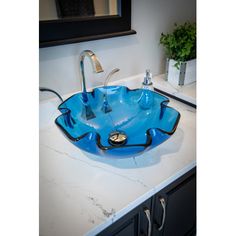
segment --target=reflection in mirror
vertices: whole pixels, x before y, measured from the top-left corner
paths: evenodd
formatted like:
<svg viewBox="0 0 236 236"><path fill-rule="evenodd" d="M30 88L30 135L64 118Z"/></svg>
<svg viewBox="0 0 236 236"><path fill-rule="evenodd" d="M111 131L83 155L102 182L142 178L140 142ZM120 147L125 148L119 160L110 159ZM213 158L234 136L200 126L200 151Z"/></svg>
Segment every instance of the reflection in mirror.
<svg viewBox="0 0 236 236"><path fill-rule="evenodd" d="M39 8L40 12L39 14L40 18L39 23L39 44L40 48L44 47L60 45L95 40L136 34L136 31L131 29L131 0L39 0L40 5Z"/></svg>
<svg viewBox="0 0 236 236"><path fill-rule="evenodd" d="M114 15L118 15L119 11L119 3L118 5L119 0L39 0L39 19L40 21L51 20L55 20L65 18L83 17L87 17Z"/></svg>

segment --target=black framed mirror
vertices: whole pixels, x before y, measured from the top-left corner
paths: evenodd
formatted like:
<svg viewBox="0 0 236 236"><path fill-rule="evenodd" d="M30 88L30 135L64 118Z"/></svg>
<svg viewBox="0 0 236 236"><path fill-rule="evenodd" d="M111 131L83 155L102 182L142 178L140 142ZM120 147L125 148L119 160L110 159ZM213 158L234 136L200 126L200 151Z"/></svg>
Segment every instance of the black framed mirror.
<svg viewBox="0 0 236 236"><path fill-rule="evenodd" d="M67 44L80 42L114 37L134 34L137 32L131 29L131 0L113 0L116 8L110 9L111 14L94 14L99 11L94 9L95 0L50 0L51 8L53 3L56 13L51 17L43 17L42 10L44 2L49 0L39 0L42 1L40 8L39 35L39 47L46 47ZM111 0L107 0L109 1L111 6ZM82 8L79 4L83 4ZM43 15L47 16L47 12ZM46 9L47 6L43 8Z"/></svg>

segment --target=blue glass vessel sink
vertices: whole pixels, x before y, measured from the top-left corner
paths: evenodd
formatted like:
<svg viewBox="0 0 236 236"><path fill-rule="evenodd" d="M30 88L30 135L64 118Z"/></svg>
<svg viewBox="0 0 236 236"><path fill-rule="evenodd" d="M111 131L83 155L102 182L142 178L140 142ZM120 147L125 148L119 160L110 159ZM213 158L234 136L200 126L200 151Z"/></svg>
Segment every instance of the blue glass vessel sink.
<svg viewBox="0 0 236 236"><path fill-rule="evenodd" d="M58 126L70 141L80 149L93 154L101 156L108 156L125 157L134 156L145 151L152 149L168 139L176 130L180 117L179 112L172 108L167 106L168 98L156 92L144 89L139 89L131 90L124 86L108 86L106 87L96 88L91 92L87 92L87 104L89 104L96 117L87 120L81 115L85 106L83 93L78 93L72 96L62 103L58 108L62 114L55 121Z"/></svg>

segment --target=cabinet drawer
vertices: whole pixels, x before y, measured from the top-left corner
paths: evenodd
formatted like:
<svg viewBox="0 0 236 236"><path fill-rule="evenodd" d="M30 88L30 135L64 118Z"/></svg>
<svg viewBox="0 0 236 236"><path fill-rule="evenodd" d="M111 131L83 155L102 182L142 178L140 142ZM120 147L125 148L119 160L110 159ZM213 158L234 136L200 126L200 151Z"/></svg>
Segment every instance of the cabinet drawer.
<svg viewBox="0 0 236 236"><path fill-rule="evenodd" d="M193 174L176 185L172 187L162 191L155 196L154 203L153 218L154 224L153 231L153 235L176 236L180 236L191 235L195 232L196 224L196 176L197 175ZM165 211L163 208L163 204L161 204L160 199L164 199L164 203ZM163 222L163 224L162 230L159 229ZM165 217L164 222L162 217ZM166 215L164 216L164 210Z"/></svg>

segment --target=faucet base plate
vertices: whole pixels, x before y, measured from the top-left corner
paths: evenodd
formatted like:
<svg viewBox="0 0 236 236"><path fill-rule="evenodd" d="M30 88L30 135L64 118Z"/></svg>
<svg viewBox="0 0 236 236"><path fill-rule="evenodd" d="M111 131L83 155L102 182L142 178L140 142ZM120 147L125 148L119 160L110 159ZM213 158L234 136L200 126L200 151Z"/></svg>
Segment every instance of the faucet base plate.
<svg viewBox="0 0 236 236"><path fill-rule="evenodd" d="M95 118L96 116L92 110L90 106L91 105L85 105L84 107L81 115L84 119L89 120Z"/></svg>

